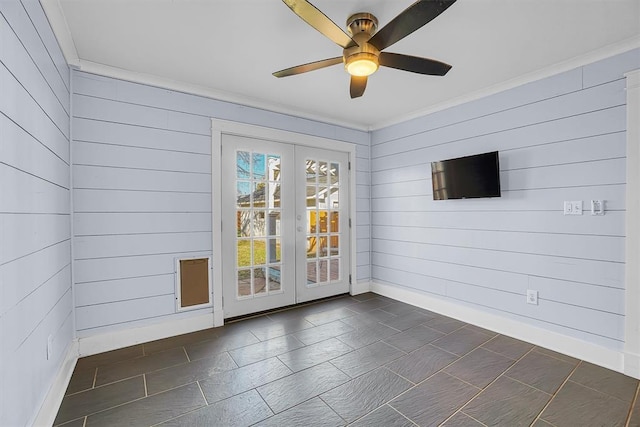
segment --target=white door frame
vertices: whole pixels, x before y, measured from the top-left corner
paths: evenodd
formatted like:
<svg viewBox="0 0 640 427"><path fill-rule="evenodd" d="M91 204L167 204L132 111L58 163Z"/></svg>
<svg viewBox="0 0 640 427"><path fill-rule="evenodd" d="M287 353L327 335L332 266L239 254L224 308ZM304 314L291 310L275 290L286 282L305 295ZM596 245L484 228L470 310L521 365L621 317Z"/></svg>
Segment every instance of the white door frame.
<svg viewBox="0 0 640 427"><path fill-rule="evenodd" d="M224 325L222 274L222 213L221 209L222 193L221 151L223 134L235 135L278 142L344 152L348 153L351 166L349 173L350 192L349 213L351 220L351 227L349 231L349 238L351 243L350 254L350 268L348 273L352 278L349 292L353 292L353 287L356 280L356 184L355 170L356 145L352 143L271 128L218 119L212 119L212 212L213 298L214 326L220 326Z"/></svg>

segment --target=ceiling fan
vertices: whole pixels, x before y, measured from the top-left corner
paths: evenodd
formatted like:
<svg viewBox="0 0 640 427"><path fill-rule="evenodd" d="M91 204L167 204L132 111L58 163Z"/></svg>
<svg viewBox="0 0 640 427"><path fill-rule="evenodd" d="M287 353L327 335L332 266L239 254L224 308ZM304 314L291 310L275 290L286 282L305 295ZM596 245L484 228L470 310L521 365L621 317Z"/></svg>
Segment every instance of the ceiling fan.
<svg viewBox="0 0 640 427"><path fill-rule="evenodd" d="M350 97L355 98L362 96L366 88L368 76L374 73L381 66L428 75L443 76L451 69L451 65L432 59L393 53L381 52L385 49L423 26L438 16L457 0L418 0L398 15L376 33L378 19L370 13L357 13L349 17L346 24L350 35L345 32L322 12L306 0L282 0L291 10L306 22L328 38L343 48L343 55L288 68L272 73L276 77L284 77L303 73L342 63L350 76Z"/></svg>

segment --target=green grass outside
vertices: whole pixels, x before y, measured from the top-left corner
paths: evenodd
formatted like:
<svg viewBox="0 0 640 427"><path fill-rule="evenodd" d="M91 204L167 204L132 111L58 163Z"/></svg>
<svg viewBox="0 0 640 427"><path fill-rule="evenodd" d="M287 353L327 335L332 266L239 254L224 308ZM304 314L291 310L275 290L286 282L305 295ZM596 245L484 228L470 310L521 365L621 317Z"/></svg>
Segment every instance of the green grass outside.
<svg viewBox="0 0 640 427"><path fill-rule="evenodd" d="M238 267L251 266L251 240L237 240L238 254ZM266 250L266 240L254 240L254 265L261 265L266 264L267 257ZM276 255L277 259L281 259L281 251L280 244L276 244Z"/></svg>

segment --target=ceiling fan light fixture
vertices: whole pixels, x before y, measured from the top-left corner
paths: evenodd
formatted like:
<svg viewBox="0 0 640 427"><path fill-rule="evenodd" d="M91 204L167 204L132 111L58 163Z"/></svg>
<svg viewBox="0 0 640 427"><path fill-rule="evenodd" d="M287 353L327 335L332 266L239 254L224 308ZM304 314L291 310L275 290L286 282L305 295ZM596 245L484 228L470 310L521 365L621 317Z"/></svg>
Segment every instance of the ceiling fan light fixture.
<svg viewBox="0 0 640 427"><path fill-rule="evenodd" d="M353 76L365 77L374 73L379 67L378 57L374 54L370 53L362 52L349 56L345 63L345 67L348 73Z"/></svg>

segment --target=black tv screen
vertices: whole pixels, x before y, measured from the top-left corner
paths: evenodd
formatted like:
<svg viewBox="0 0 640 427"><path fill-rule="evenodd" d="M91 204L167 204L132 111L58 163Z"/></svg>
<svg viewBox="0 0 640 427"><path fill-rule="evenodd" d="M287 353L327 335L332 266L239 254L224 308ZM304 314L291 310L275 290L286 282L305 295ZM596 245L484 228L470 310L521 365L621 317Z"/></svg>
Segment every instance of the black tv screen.
<svg viewBox="0 0 640 427"><path fill-rule="evenodd" d="M433 199L438 200L493 197L501 197L498 151L451 159L433 162L431 163L432 175Z"/></svg>

